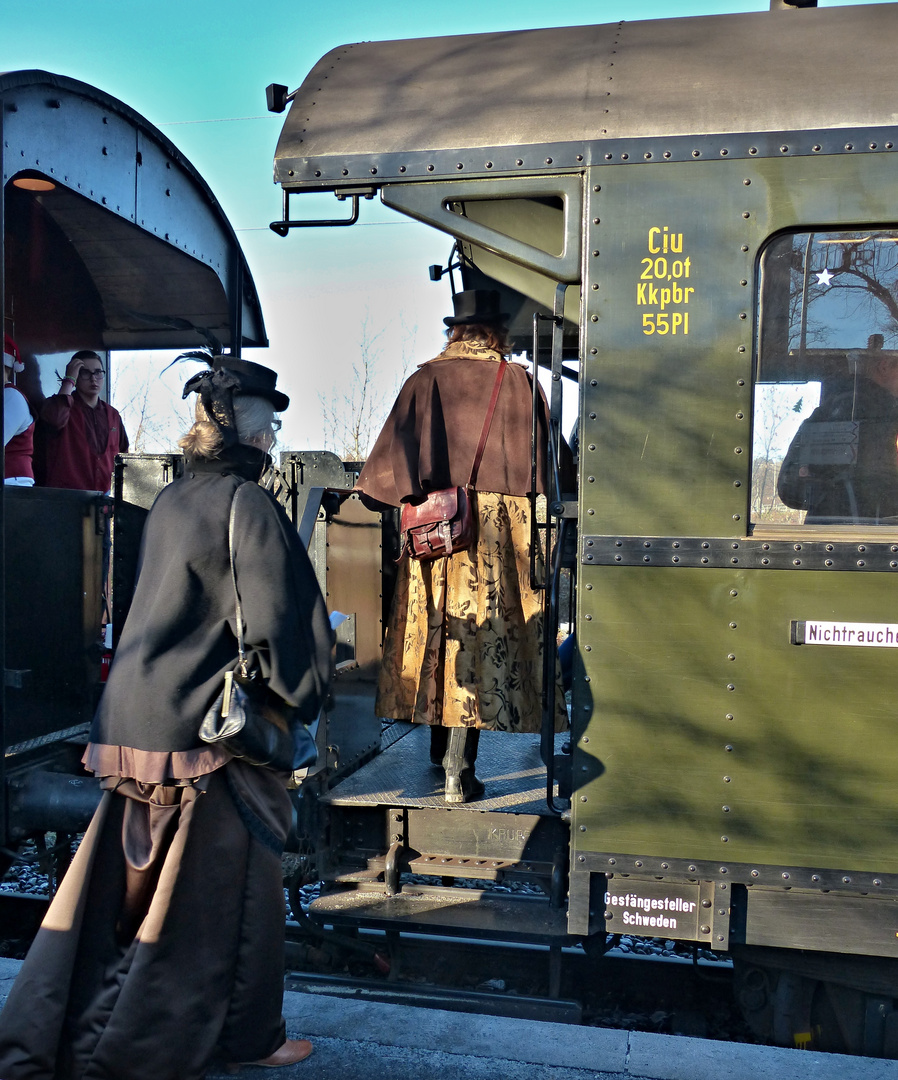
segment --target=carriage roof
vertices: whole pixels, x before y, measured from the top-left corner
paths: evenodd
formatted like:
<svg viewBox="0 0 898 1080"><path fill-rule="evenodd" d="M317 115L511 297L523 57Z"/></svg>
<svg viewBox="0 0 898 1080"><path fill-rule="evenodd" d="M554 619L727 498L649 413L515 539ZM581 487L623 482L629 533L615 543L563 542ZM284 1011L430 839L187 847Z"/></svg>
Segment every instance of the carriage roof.
<svg viewBox="0 0 898 1080"><path fill-rule="evenodd" d="M683 18L344 45L326 54L296 92L277 147L274 180L292 188L320 188L396 179L520 168L573 165L596 159L604 145L626 140L736 133L875 127L895 124L895 37L898 26L898 3ZM561 157L552 154L526 155L526 147L556 147ZM484 151L467 159L453 153L463 147ZM564 153L565 146L579 148L580 158Z"/></svg>

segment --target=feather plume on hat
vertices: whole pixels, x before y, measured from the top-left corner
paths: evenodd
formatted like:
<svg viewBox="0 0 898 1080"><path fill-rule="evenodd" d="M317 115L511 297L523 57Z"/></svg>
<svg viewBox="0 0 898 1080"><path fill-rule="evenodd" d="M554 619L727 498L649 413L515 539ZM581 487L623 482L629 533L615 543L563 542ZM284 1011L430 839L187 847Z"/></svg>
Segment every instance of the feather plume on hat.
<svg viewBox="0 0 898 1080"><path fill-rule="evenodd" d="M208 419L214 423L222 437L224 450L237 444L239 439L233 405L234 391L239 387L239 380L225 368L214 368L214 361L219 357L210 351L200 350L182 353L178 356L175 362L191 359L201 361L209 365L207 370L200 371L187 380L181 398L186 399L190 393L198 393Z"/></svg>
<svg viewBox="0 0 898 1080"><path fill-rule="evenodd" d="M198 393L206 413L222 434L225 449L239 441L233 407L234 397L241 395L261 397L269 401L275 411L280 412L289 406L289 397L276 389L277 374L271 368L230 355L201 350L182 353L175 362L190 359L202 361L209 366L209 370L200 371L186 382L182 396L186 398L191 393Z"/></svg>

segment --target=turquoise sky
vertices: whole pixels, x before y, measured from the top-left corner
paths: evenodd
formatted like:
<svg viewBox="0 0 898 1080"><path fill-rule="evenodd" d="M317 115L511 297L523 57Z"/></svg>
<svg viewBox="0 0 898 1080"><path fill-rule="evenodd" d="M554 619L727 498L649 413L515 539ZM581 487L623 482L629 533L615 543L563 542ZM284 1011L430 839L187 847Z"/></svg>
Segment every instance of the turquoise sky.
<svg viewBox="0 0 898 1080"><path fill-rule="evenodd" d="M365 347L374 358L380 393L391 399L403 369L438 352L442 328L440 317L450 309L448 283L429 283L426 267L446 260L448 238L366 204L360 225L340 230L312 229L281 239L269 231L268 222L280 216L280 192L272 184L272 158L282 118L266 114L264 89L272 81L296 88L316 61L331 48L349 42L765 10L770 0L573 0L559 6L525 0L462 0L438 5L396 0L390 2L282 0L253 3L242 0L85 0L44 0L40 3L4 3L0 70L39 68L81 79L125 101L162 129L206 178L237 230L261 296L272 348L254 357L277 368L296 405L285 416L284 443L293 447L321 447L329 434L320 414L350 395L354 369ZM184 373L175 369L157 408L167 414ZM132 393L123 380L115 390L118 402ZM819 0L819 7L838 6L833 0Z"/></svg>

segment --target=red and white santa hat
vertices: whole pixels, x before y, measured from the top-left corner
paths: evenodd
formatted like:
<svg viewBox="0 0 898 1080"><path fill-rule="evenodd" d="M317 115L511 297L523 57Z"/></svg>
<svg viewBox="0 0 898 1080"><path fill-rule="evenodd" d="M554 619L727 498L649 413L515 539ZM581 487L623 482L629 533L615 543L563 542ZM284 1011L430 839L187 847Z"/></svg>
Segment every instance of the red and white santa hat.
<svg viewBox="0 0 898 1080"><path fill-rule="evenodd" d="M21 360L19 351L13 339L8 334L4 334L4 347L3 360L5 366L11 368L16 373L21 373L24 369L24 364Z"/></svg>

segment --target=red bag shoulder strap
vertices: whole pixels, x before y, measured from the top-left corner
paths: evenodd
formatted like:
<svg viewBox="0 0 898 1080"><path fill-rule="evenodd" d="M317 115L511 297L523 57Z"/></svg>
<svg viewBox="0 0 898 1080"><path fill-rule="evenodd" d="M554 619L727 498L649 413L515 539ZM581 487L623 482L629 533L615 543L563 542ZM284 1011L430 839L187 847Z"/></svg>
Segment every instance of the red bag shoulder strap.
<svg viewBox="0 0 898 1080"><path fill-rule="evenodd" d="M479 442L476 450L469 481L469 486L474 487L487 440L493 416L496 406L502 382L508 361L504 357L500 362Z"/></svg>

